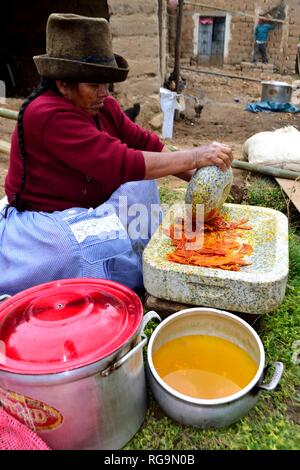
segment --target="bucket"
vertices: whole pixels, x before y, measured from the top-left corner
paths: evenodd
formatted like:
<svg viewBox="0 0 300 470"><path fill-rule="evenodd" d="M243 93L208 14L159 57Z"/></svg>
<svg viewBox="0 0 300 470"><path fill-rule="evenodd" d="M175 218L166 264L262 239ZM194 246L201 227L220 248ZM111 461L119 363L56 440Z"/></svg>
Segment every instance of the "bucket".
<svg viewBox="0 0 300 470"><path fill-rule="evenodd" d="M147 341L142 332L148 321L159 315L150 311L144 318L142 304L138 296L130 289L118 283L106 280L85 278L87 279L70 279L43 284L24 291L0 303L0 342L3 346L0 358L0 403L6 412L34 431L53 449L69 450L118 449L124 446L133 436L142 424L147 406L147 400L142 349Z"/></svg>

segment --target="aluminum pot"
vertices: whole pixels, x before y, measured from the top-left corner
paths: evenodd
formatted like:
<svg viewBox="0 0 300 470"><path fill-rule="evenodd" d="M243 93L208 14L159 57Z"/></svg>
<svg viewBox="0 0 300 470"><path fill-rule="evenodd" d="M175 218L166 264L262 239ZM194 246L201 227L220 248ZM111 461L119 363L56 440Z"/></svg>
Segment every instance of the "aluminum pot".
<svg viewBox="0 0 300 470"><path fill-rule="evenodd" d="M153 317L160 318L154 311L144 316L141 301L132 290L115 282L92 279L77 279L48 283L22 292L0 303L0 375L0 403L6 411L36 432L53 449L71 450L118 449L125 445L138 430L144 419L147 406L147 399L142 349L147 342L143 332L146 325ZM97 327L104 329L97 342ZM62 357L55 355L61 350ZM121 330L120 338L115 339Z"/></svg>
<svg viewBox="0 0 300 470"><path fill-rule="evenodd" d="M246 414L257 402L260 392L264 390L271 391L276 388L283 371L283 365L279 362L274 362L275 372L268 384L264 383L265 369L265 354L261 340L253 328L237 316L227 312L210 308L191 308L176 313L168 317L156 328L151 337L148 346L148 353L147 373L150 386L156 400L167 415L182 424L194 426L200 428L220 428L230 425ZM248 385L238 392L232 395L216 399L199 399L187 396L171 388L159 375L154 366L152 357L156 350L169 341L178 337L195 334L217 336L230 341L242 348L253 358L257 365L257 371L254 377Z"/></svg>
<svg viewBox="0 0 300 470"><path fill-rule="evenodd" d="M289 103L291 99L292 93L292 86L285 82L273 81L261 81L262 86L261 101L268 101L276 103Z"/></svg>

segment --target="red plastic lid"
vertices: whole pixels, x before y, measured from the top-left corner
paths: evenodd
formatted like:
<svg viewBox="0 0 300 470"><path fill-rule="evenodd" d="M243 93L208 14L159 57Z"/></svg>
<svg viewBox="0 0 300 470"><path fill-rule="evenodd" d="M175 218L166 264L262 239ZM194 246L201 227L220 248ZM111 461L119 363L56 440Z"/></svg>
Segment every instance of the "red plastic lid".
<svg viewBox="0 0 300 470"><path fill-rule="evenodd" d="M56 373L81 367L103 359L119 349L136 334L142 321L143 309L140 299L132 290L118 283L105 280L84 278L86 279L70 279L42 284L19 293L0 304L0 345L2 343L0 359L0 369L11 372L23 374L43 374Z"/></svg>

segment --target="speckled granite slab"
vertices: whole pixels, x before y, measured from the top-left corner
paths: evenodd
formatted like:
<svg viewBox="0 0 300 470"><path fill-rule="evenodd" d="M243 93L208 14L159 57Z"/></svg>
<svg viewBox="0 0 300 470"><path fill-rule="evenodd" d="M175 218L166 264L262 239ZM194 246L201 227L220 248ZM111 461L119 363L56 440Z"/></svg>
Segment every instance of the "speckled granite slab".
<svg viewBox="0 0 300 470"><path fill-rule="evenodd" d="M223 204L222 213L226 214L233 220L237 220L243 217L247 217L253 229L244 233L243 241L252 245L254 249L254 253L244 259L251 261L251 265L243 267L238 272L194 266L183 265L165 260L165 254L172 250L170 239L162 232L162 228L168 228L169 222L165 216L162 226L156 231L144 252L143 262L144 284L146 291L156 297L182 303L202 306L206 306L248 313L259 314L270 312L276 308L283 300L285 293L288 271L288 222L286 216L280 212L268 208L230 204ZM181 216L183 208L179 207L176 212L176 216Z"/></svg>

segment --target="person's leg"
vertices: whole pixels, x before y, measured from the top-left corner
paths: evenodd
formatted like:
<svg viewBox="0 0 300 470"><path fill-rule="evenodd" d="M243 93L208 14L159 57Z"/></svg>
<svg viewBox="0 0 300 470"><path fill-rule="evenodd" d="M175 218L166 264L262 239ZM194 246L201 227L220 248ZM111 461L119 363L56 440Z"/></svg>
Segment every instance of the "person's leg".
<svg viewBox="0 0 300 470"><path fill-rule="evenodd" d="M131 249L125 257L113 260L107 264L107 268L112 280L119 280L114 278L123 275L125 280L123 283L129 282L131 277L134 282L136 275L134 275L134 265L130 268L130 264L134 261L135 269L140 271L141 276L142 274L142 255L145 247L149 241L152 235L159 225L161 221L161 216L160 201L156 181L142 181L125 183L117 190L113 194L106 203L113 205L124 227L128 234L131 245ZM142 287L142 276L138 284L135 280L136 287ZM122 263L122 274L118 268ZM124 261L128 264L127 269ZM129 272L132 268L132 274ZM128 262L125 258L128 257Z"/></svg>
<svg viewBox="0 0 300 470"><path fill-rule="evenodd" d="M13 208L9 209L7 218L0 217L0 265L5 275L0 278L0 295L5 294L12 295L20 291L42 283L66 278L92 277L109 279L120 282L132 288L139 288L143 286L142 277L142 253L153 232L159 224L159 196L155 180L128 183L121 186L106 203L94 209L77 208L49 213L28 211L20 212Z"/></svg>
<svg viewBox="0 0 300 470"><path fill-rule="evenodd" d="M0 215L0 262L1 270L4 274L0 278L0 294L8 294L12 295L23 290L39 284L59 279L78 277L80 273L80 253L78 248L73 244L68 235L57 222L54 214L30 211L19 212L14 208L10 208L6 219Z"/></svg>
<svg viewBox="0 0 300 470"><path fill-rule="evenodd" d="M263 43L262 45L261 43L261 51L263 63L268 63L267 48L267 43Z"/></svg>
<svg viewBox="0 0 300 470"><path fill-rule="evenodd" d="M254 46L253 54L253 58L252 62L255 63L257 62L257 56L259 52L259 43L258 45L255 41Z"/></svg>

